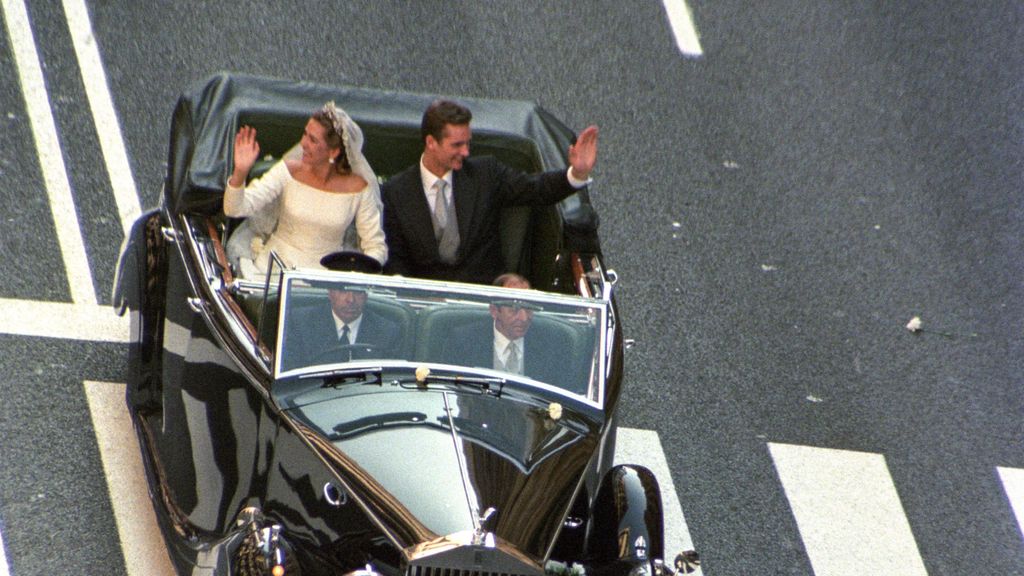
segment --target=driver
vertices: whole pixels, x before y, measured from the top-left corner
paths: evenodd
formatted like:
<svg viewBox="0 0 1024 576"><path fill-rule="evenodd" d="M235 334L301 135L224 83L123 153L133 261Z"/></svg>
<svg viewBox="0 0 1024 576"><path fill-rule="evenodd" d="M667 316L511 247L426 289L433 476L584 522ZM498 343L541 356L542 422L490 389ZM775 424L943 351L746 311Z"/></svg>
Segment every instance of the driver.
<svg viewBox="0 0 1024 576"><path fill-rule="evenodd" d="M365 308L368 297L367 292L360 290L344 290L331 288L327 294L336 331L337 343L342 345L369 344L377 348L376 354L392 349L400 336L397 324Z"/></svg>
<svg viewBox="0 0 1024 576"><path fill-rule="evenodd" d="M287 344L290 350L299 360L297 365L343 361L353 358L384 358L392 356L398 351L401 335L400 325L366 307L368 292L357 287L332 287L327 290L326 299L318 306L296 310L288 325L290 329ZM373 262L371 269L362 269L359 263L348 261L343 264L331 262L326 257L322 262L327 268L369 272L380 271L380 263ZM363 254L344 253L348 260L371 260Z"/></svg>

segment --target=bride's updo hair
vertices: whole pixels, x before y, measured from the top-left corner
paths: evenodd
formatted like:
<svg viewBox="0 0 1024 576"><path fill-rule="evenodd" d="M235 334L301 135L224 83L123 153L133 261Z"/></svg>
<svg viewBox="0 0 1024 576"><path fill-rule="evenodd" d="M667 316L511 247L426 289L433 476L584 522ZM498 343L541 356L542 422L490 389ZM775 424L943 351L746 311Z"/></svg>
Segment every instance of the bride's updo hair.
<svg viewBox="0 0 1024 576"><path fill-rule="evenodd" d="M351 172L351 167L348 159L347 152L341 133L335 128L335 119L329 111L325 107L313 113L312 118L318 122L325 130L326 136L326 143L331 148L336 147L340 148L340 152L335 158L334 166L336 171L340 174L346 174Z"/></svg>

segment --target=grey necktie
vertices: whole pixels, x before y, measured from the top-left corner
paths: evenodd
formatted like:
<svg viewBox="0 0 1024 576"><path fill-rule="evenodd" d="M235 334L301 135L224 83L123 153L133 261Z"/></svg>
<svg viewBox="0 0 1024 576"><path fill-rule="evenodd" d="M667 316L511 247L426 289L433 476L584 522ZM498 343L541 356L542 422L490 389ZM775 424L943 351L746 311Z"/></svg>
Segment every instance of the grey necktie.
<svg viewBox="0 0 1024 576"><path fill-rule="evenodd" d="M519 370L520 358L519 350L517 344L514 342L510 342L507 348L507 352L505 362L505 372L520 374L522 370Z"/></svg>
<svg viewBox="0 0 1024 576"><path fill-rule="evenodd" d="M436 192L434 211L434 227L435 237L438 241L438 248L441 261L448 264L454 263L456 254L460 240L454 205L445 193L447 182L441 178L435 182Z"/></svg>
<svg viewBox="0 0 1024 576"><path fill-rule="evenodd" d="M343 345L347 345L351 344L349 325L345 324L340 332L338 342Z"/></svg>

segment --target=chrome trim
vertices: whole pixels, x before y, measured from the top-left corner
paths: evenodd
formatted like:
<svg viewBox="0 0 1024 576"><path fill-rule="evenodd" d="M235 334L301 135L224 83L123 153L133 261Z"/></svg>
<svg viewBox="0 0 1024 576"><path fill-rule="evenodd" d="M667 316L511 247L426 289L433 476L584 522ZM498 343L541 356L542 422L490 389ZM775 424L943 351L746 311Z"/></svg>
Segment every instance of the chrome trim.
<svg viewBox="0 0 1024 576"><path fill-rule="evenodd" d="M494 514L497 510L493 507L488 507L479 517L475 519L476 527L472 541L472 545L482 546L492 548L496 545L493 533L485 529L486 523Z"/></svg>
<svg viewBox="0 0 1024 576"><path fill-rule="evenodd" d="M474 526L474 534L481 533L481 527L480 512L478 508L478 503L472 502L472 497L475 493L472 487L472 483L468 471L468 465L465 459L465 455L460 446L460 439L457 431L457 427L453 419L452 408L450 404L448 392L443 392L442 396L444 403L444 408L448 422L448 426L451 432L453 445L452 446L457 458L463 487L463 491L466 498L467 506L470 511Z"/></svg>
<svg viewBox="0 0 1024 576"><path fill-rule="evenodd" d="M326 482L323 488L324 497L328 504L335 507L344 506L348 501L348 493L343 489L338 487L332 482Z"/></svg>
<svg viewBox="0 0 1024 576"><path fill-rule="evenodd" d="M171 226L162 226L161 229L161 233L164 239L171 243L177 243L180 239L180 233L175 229Z"/></svg>

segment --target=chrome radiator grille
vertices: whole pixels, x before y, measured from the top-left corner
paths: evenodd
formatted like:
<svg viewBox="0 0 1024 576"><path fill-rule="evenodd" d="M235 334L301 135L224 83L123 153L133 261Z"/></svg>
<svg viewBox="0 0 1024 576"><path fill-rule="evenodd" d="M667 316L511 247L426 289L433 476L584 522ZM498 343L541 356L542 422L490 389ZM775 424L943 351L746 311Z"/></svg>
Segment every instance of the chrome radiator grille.
<svg viewBox="0 0 1024 576"><path fill-rule="evenodd" d="M406 571L405 576L537 576L533 573L511 572L499 572L475 569L467 569L447 568L427 566L409 566Z"/></svg>
<svg viewBox="0 0 1024 576"><path fill-rule="evenodd" d="M543 569L515 553L506 553L496 548L473 546L460 546L442 553L429 555L412 560L406 568L404 576L544 576Z"/></svg>

